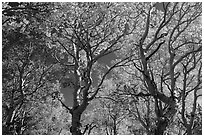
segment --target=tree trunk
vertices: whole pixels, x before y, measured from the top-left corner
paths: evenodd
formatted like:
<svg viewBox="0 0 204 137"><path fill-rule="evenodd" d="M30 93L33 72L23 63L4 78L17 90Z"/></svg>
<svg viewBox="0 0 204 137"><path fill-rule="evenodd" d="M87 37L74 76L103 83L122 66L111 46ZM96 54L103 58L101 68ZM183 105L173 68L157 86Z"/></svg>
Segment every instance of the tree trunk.
<svg viewBox="0 0 204 137"><path fill-rule="evenodd" d="M168 121L167 120L163 118L159 118L159 119L156 125L157 126L154 133L156 135L163 135L165 130L166 130L166 129L168 125Z"/></svg>
<svg viewBox="0 0 204 137"><path fill-rule="evenodd" d="M114 120L113 131L115 136L116 134L117 136L117 129L116 120Z"/></svg>
<svg viewBox="0 0 204 137"><path fill-rule="evenodd" d="M191 127L187 127L187 132L186 130L187 135L192 135L192 131Z"/></svg>
<svg viewBox="0 0 204 137"><path fill-rule="evenodd" d="M71 131L72 135L82 135L83 133L80 128L82 127L80 126L82 126L80 122L82 113L84 112L88 105L88 103L86 99L84 102L83 100L83 103L74 109L73 108L71 115L72 113L72 127L70 129L70 133Z"/></svg>
<svg viewBox="0 0 204 137"><path fill-rule="evenodd" d="M80 121L81 117L81 113L77 112L78 111L73 111L72 116L72 127L70 129L70 133L71 131L72 135L82 135L82 133L80 129L81 125Z"/></svg>

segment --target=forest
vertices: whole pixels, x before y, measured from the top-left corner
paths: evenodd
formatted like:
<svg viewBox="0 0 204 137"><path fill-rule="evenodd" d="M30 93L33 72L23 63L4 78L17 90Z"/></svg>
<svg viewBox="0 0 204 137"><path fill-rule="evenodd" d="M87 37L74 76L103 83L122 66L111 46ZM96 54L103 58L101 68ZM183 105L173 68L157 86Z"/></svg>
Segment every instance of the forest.
<svg viewBox="0 0 204 137"><path fill-rule="evenodd" d="M2 2L2 135L9 135L202 135L202 20L202 2L197 2Z"/></svg>

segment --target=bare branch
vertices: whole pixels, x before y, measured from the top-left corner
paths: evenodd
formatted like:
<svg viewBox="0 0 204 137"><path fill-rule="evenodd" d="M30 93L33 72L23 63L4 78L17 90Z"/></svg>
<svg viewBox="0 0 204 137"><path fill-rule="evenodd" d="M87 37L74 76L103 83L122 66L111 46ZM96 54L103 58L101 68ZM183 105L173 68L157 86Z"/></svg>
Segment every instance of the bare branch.
<svg viewBox="0 0 204 137"><path fill-rule="evenodd" d="M190 51L180 57L173 65L173 67L174 67L186 57L191 54L193 53L194 55L197 51L198 52L202 51L202 46L201 46L196 50Z"/></svg>
<svg viewBox="0 0 204 137"><path fill-rule="evenodd" d="M120 65L120 63L121 63L126 60L130 59L133 55L129 56L131 57L127 57L118 62L109 68L109 69L103 76L96 90L92 96L88 99L89 101L94 99L100 89L102 84L103 84L103 82L108 74L109 74L110 71L117 67L124 66L125 63L124 63Z"/></svg>
<svg viewBox="0 0 204 137"><path fill-rule="evenodd" d="M148 60L158 51L161 46L161 45L165 43L165 40L164 40L160 43L159 44L155 50L145 59Z"/></svg>
<svg viewBox="0 0 204 137"><path fill-rule="evenodd" d="M71 115L72 113L72 109L71 109L66 105L65 105L61 99L57 98L59 100L63 107L64 107L68 110Z"/></svg>
<svg viewBox="0 0 204 137"><path fill-rule="evenodd" d="M144 33L140 40L140 45L141 47L144 42L148 34L149 30L150 19L151 11L151 7L148 12L146 23L146 27L144 28L146 28Z"/></svg>

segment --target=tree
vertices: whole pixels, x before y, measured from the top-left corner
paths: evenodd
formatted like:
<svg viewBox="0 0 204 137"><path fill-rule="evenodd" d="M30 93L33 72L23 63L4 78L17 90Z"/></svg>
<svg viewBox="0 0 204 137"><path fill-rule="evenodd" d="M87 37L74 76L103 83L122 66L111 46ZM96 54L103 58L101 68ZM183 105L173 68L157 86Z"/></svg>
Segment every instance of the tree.
<svg viewBox="0 0 204 137"><path fill-rule="evenodd" d="M135 38L137 38L135 42L131 42L135 45L135 59L132 63L135 68L125 67L124 69L126 74L130 74L135 76L139 80L143 81L145 82L136 83L134 87L137 87L141 89L135 96L141 96L148 95L153 97L155 105L155 113L156 117L157 117L155 121L156 127L153 134L163 134L172 120L178 110L177 105L179 96L175 94L181 93L177 88L180 82L179 78L183 77L181 74L181 65L183 61L190 56L200 56L196 53L201 52L201 34L199 22L201 14L201 3L166 3L163 5L164 11L160 11L149 3L143 5L144 10L142 18L144 19L139 23L142 25L135 33ZM191 36L188 31L196 35ZM190 62L194 60L192 59ZM135 69L137 70L135 73ZM128 89L132 89L131 87ZM198 9L200 10L193 10Z"/></svg>
<svg viewBox="0 0 204 137"><path fill-rule="evenodd" d="M35 135L57 135L70 134L69 129L70 125L71 117L70 115L67 115L67 112L63 107L56 97L55 92L56 94L59 90L59 83L57 86L57 83L54 87L50 86L49 92L53 93L51 94L46 94L43 96L42 94L39 100L34 102L30 106L31 109L32 107L32 111L29 112L31 113L30 115L34 117L31 121L30 124L31 122L30 126L28 130L26 130L24 134Z"/></svg>
<svg viewBox="0 0 204 137"><path fill-rule="evenodd" d="M201 95L202 72L201 53L202 48L201 29L202 4L198 2L188 3L184 2L140 3L97 3L93 2L61 3L46 3L6 2L2 4L2 90L2 120L3 134L71 134L75 135L90 134L153 134L157 135L170 134L201 134ZM68 87L72 92L72 107L63 100L67 98L62 96L61 89Z"/></svg>
<svg viewBox="0 0 204 137"><path fill-rule="evenodd" d="M182 66L183 80L182 86L180 90L181 90L181 97L180 95L181 101L181 113L180 111L181 116L182 122L181 122L186 129L186 134L190 135L194 133L195 128L198 128L198 125L196 126L194 125L199 123L196 122L196 120L199 114L198 110L198 100L199 98L202 94L198 92L201 90L201 55L200 53L196 53L191 55L190 55L182 62ZM189 103L188 101L185 100L191 100L193 101ZM191 108L190 108L186 106L191 106Z"/></svg>
<svg viewBox="0 0 204 137"><path fill-rule="evenodd" d="M2 83L3 109L3 134L23 134L23 127L25 127L27 122L25 121L30 119L28 107L29 101L34 99L39 90L46 85L46 77L52 66L52 64L47 64L46 59L49 52L44 45L44 41L40 31L36 29L35 23L37 23L37 19L32 21L31 15L44 15L44 13L40 11L40 5L35 5L24 3L7 3L4 8L3 13L5 20L2 27L3 35L3 42L2 49L3 53L2 58L2 70L3 74L2 79L3 85ZM21 13L23 17L19 16ZM32 12L34 9L36 12Z"/></svg>
<svg viewBox="0 0 204 137"><path fill-rule="evenodd" d="M51 26L52 30L47 30L47 35L49 38L51 43L56 45L60 59L57 55L56 58L63 67L67 67L74 76L71 83L74 90L73 95L73 107L71 108L66 107L72 115L72 126L70 130L72 134L83 134L80 130L81 125L80 121L82 113L84 112L90 101L94 99L100 88L107 74L113 69L122 65L126 63L130 58L129 56L118 61L112 66L108 70L105 74L101 76L100 82L95 90L90 90L92 85L92 80L91 75L93 68L94 64L102 57L106 55L110 54L121 49L122 40L126 35L130 34L134 28L133 26L131 30L129 27L129 23L127 19L125 19L125 11L119 8L118 4L110 3L62 3L64 4L55 5L59 7L55 12L51 18L55 20ZM63 61L63 56L67 56L67 60ZM66 77L70 75L65 73L65 81L67 81ZM126 24L122 26L122 22Z"/></svg>
<svg viewBox="0 0 204 137"><path fill-rule="evenodd" d="M106 79L103 84L101 90L94 100L94 105L93 109L94 113L91 115L94 115L93 121L98 121L93 123L97 126L95 132L103 132L100 134L113 135L122 134L121 129L124 122L124 120L127 116L127 112L125 108L125 105L124 98L120 97L118 93L118 86L113 79ZM89 116L90 115L86 116L89 117Z"/></svg>

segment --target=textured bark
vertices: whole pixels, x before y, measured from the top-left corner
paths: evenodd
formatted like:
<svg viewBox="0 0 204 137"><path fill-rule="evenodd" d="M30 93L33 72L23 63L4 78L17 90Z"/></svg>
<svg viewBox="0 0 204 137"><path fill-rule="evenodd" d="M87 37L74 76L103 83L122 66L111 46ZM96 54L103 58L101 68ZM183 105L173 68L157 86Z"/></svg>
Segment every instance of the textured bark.
<svg viewBox="0 0 204 137"><path fill-rule="evenodd" d="M87 95L84 95L83 101L82 104L78 105L79 106L74 105L75 107L74 106L71 112L72 116L72 127L70 129L70 133L71 131L72 135L81 135L83 134L80 128L81 128L81 124L80 122L82 113L85 111L88 105L88 102ZM85 92L85 90L83 90L83 94L84 92L86 93L88 92L88 88Z"/></svg>

